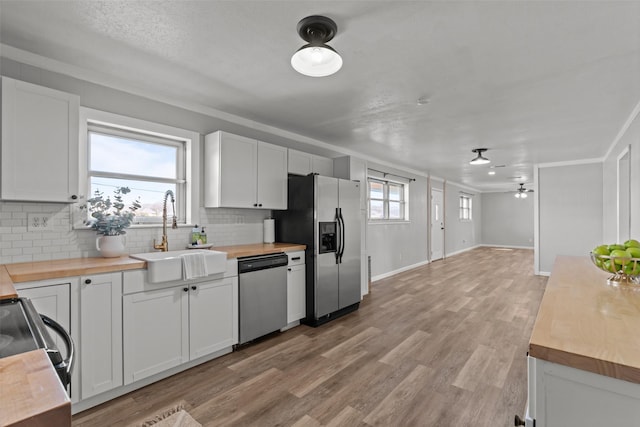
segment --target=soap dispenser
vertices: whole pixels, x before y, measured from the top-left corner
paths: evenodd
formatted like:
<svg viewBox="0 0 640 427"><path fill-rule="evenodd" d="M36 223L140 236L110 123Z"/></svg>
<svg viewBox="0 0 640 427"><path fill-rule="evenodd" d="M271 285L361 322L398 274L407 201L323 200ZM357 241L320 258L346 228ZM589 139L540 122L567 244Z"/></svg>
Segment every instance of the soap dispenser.
<svg viewBox="0 0 640 427"><path fill-rule="evenodd" d="M202 245L207 244L207 235L204 227L202 227L200 234L200 239Z"/></svg>
<svg viewBox="0 0 640 427"><path fill-rule="evenodd" d="M191 237L191 244L194 246L199 244L198 240L200 239L200 230L197 224L192 228Z"/></svg>

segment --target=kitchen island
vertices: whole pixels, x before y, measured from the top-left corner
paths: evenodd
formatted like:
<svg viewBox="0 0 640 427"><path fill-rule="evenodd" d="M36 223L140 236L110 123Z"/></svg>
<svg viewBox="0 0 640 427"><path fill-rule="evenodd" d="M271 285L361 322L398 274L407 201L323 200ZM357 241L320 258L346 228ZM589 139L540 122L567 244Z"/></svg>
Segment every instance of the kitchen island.
<svg viewBox="0 0 640 427"><path fill-rule="evenodd" d="M640 286L611 286L606 283L610 275L596 268L588 257L564 257L557 258L542 301L530 340L529 351L529 395L527 423L539 427L601 426L608 425L636 425L640 417Z"/></svg>

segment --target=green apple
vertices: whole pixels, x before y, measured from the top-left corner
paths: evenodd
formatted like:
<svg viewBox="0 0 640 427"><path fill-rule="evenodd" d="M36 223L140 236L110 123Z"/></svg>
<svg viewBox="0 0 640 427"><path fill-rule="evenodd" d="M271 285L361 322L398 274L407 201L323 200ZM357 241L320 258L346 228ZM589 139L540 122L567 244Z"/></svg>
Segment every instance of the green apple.
<svg viewBox="0 0 640 427"><path fill-rule="evenodd" d="M636 275L640 275L640 263L637 263L631 262L625 266L623 270L625 274L634 276Z"/></svg>
<svg viewBox="0 0 640 427"><path fill-rule="evenodd" d="M595 248L594 248L592 252L597 255L606 255L608 256L610 252L607 245L601 245Z"/></svg>
<svg viewBox="0 0 640 427"><path fill-rule="evenodd" d="M639 241L634 239L631 239L624 242L624 246L627 248L633 247L636 248L640 248L640 243Z"/></svg>
<svg viewBox="0 0 640 427"><path fill-rule="evenodd" d="M603 266L606 271L614 272L615 273L617 271L616 268L612 268L612 265L616 266L610 261L612 260L606 260L603 262Z"/></svg>
<svg viewBox="0 0 640 427"><path fill-rule="evenodd" d="M610 244L612 245L608 245L608 249L610 252L610 253L615 250L625 250L626 248L624 245L620 244Z"/></svg>
<svg viewBox="0 0 640 427"><path fill-rule="evenodd" d="M626 249L626 251L629 257L634 258L640 258L640 247L630 247Z"/></svg>
<svg viewBox="0 0 640 427"><path fill-rule="evenodd" d="M626 265L630 260L629 254L624 250L620 250L616 249L611 252L610 255L613 259L614 263L617 265Z"/></svg>

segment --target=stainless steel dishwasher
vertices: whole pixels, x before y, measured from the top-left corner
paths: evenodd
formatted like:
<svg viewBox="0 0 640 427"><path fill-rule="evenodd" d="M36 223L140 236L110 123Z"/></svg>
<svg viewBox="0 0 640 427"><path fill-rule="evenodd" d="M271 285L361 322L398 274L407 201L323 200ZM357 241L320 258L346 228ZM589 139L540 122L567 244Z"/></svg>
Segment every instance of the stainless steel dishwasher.
<svg viewBox="0 0 640 427"><path fill-rule="evenodd" d="M288 257L284 252L270 255L238 258L239 300L239 344L245 343L272 332L279 330L287 324L287 269Z"/></svg>

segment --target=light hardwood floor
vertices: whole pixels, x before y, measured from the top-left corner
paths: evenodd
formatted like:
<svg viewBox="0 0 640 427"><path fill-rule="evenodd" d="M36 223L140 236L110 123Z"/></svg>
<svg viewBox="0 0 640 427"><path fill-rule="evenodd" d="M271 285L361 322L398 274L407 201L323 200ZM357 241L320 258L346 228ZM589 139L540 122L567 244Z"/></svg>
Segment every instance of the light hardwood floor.
<svg viewBox="0 0 640 427"><path fill-rule="evenodd" d="M317 328L299 326L74 416L73 426L109 426L126 425L150 418L175 404L183 404L193 418L206 426L483 426L512 426L514 414L523 415L526 398L526 354L528 341L547 279L533 274L533 251L518 249L478 248L467 252L375 282L358 311Z"/></svg>

